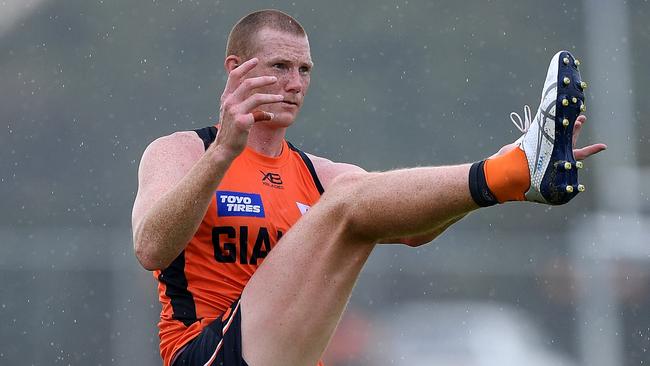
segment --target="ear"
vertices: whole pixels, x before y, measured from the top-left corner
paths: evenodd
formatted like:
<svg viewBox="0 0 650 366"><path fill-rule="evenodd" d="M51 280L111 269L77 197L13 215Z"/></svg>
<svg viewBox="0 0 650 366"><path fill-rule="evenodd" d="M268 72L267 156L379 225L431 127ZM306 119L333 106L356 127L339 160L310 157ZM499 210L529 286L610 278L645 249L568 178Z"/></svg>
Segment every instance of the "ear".
<svg viewBox="0 0 650 366"><path fill-rule="evenodd" d="M235 55L228 55L224 61L224 69L225 69L228 74L242 63L240 57Z"/></svg>

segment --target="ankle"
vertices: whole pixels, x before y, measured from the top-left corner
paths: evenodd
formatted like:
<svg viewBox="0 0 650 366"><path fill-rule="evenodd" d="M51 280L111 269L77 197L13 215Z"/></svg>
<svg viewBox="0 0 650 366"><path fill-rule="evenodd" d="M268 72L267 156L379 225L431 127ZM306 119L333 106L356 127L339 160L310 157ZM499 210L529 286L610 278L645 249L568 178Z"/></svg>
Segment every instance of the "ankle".
<svg viewBox="0 0 650 366"><path fill-rule="evenodd" d="M510 151L497 157L487 159L473 164L470 169L469 180L469 186L472 197L479 206L484 207L509 201L521 201L525 200L525 192L530 188L530 178L527 160L524 152L519 148L515 148Z"/></svg>
<svg viewBox="0 0 650 366"><path fill-rule="evenodd" d="M500 203L511 201L521 201L525 200L525 193L530 187L530 176L527 158L523 150L517 147L502 155L485 160L484 168L487 185Z"/></svg>

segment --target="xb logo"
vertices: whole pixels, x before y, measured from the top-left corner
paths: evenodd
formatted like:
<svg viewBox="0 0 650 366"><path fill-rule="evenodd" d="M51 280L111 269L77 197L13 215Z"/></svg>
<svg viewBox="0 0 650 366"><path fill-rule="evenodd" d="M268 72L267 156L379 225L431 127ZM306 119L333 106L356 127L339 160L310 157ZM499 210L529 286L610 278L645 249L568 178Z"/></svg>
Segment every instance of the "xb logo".
<svg viewBox="0 0 650 366"><path fill-rule="evenodd" d="M276 173L269 172L267 173L260 170L260 173L263 175L262 180L263 184L272 186L273 187L278 188L282 188L283 181L280 175Z"/></svg>

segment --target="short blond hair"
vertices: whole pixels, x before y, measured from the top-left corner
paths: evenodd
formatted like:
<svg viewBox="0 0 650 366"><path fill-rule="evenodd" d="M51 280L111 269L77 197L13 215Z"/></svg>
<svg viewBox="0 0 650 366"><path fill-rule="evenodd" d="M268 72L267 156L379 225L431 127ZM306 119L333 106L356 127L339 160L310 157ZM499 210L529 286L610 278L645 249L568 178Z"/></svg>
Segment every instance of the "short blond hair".
<svg viewBox="0 0 650 366"><path fill-rule="evenodd" d="M255 38L259 30L265 28L280 31L299 36L306 36L306 32L299 22L289 15L281 11L272 9L267 9L254 12L247 15L238 21L230 32L227 43L226 52L226 57L233 55L247 59L251 57L256 50Z"/></svg>

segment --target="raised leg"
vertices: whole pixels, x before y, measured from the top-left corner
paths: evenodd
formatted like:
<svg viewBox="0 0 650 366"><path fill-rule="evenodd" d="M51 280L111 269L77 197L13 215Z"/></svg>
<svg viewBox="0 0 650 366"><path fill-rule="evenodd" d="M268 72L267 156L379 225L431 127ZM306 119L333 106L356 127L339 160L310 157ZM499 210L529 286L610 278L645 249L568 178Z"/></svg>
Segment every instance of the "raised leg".
<svg viewBox="0 0 650 366"><path fill-rule="evenodd" d="M253 276L242 294L242 331L244 356L251 366L272 365L315 365L336 326L360 271L376 243L384 239L409 236L435 231L452 223L464 214L478 207L475 201L485 206L508 201L525 200L551 204L564 204L585 188L577 183L576 168L583 166L575 162L605 149L606 145L596 144L580 149L573 149L584 118L577 115L584 110L584 85L578 71L578 63L568 51L560 51L553 57L549 66L538 112L533 122L527 116L522 138L488 160L474 165L470 174L470 165L412 169L382 173L373 173L343 176L331 187L322 198L282 239Z"/></svg>
<svg viewBox="0 0 650 366"><path fill-rule="evenodd" d="M243 354L250 366L273 365L314 366L325 349L345 307L360 271L377 242L381 239L414 235L430 231L477 207L470 195L468 184L469 165L447 167L419 168L381 173L351 174L338 178L318 202L281 240L252 277L242 295L242 320Z"/></svg>

